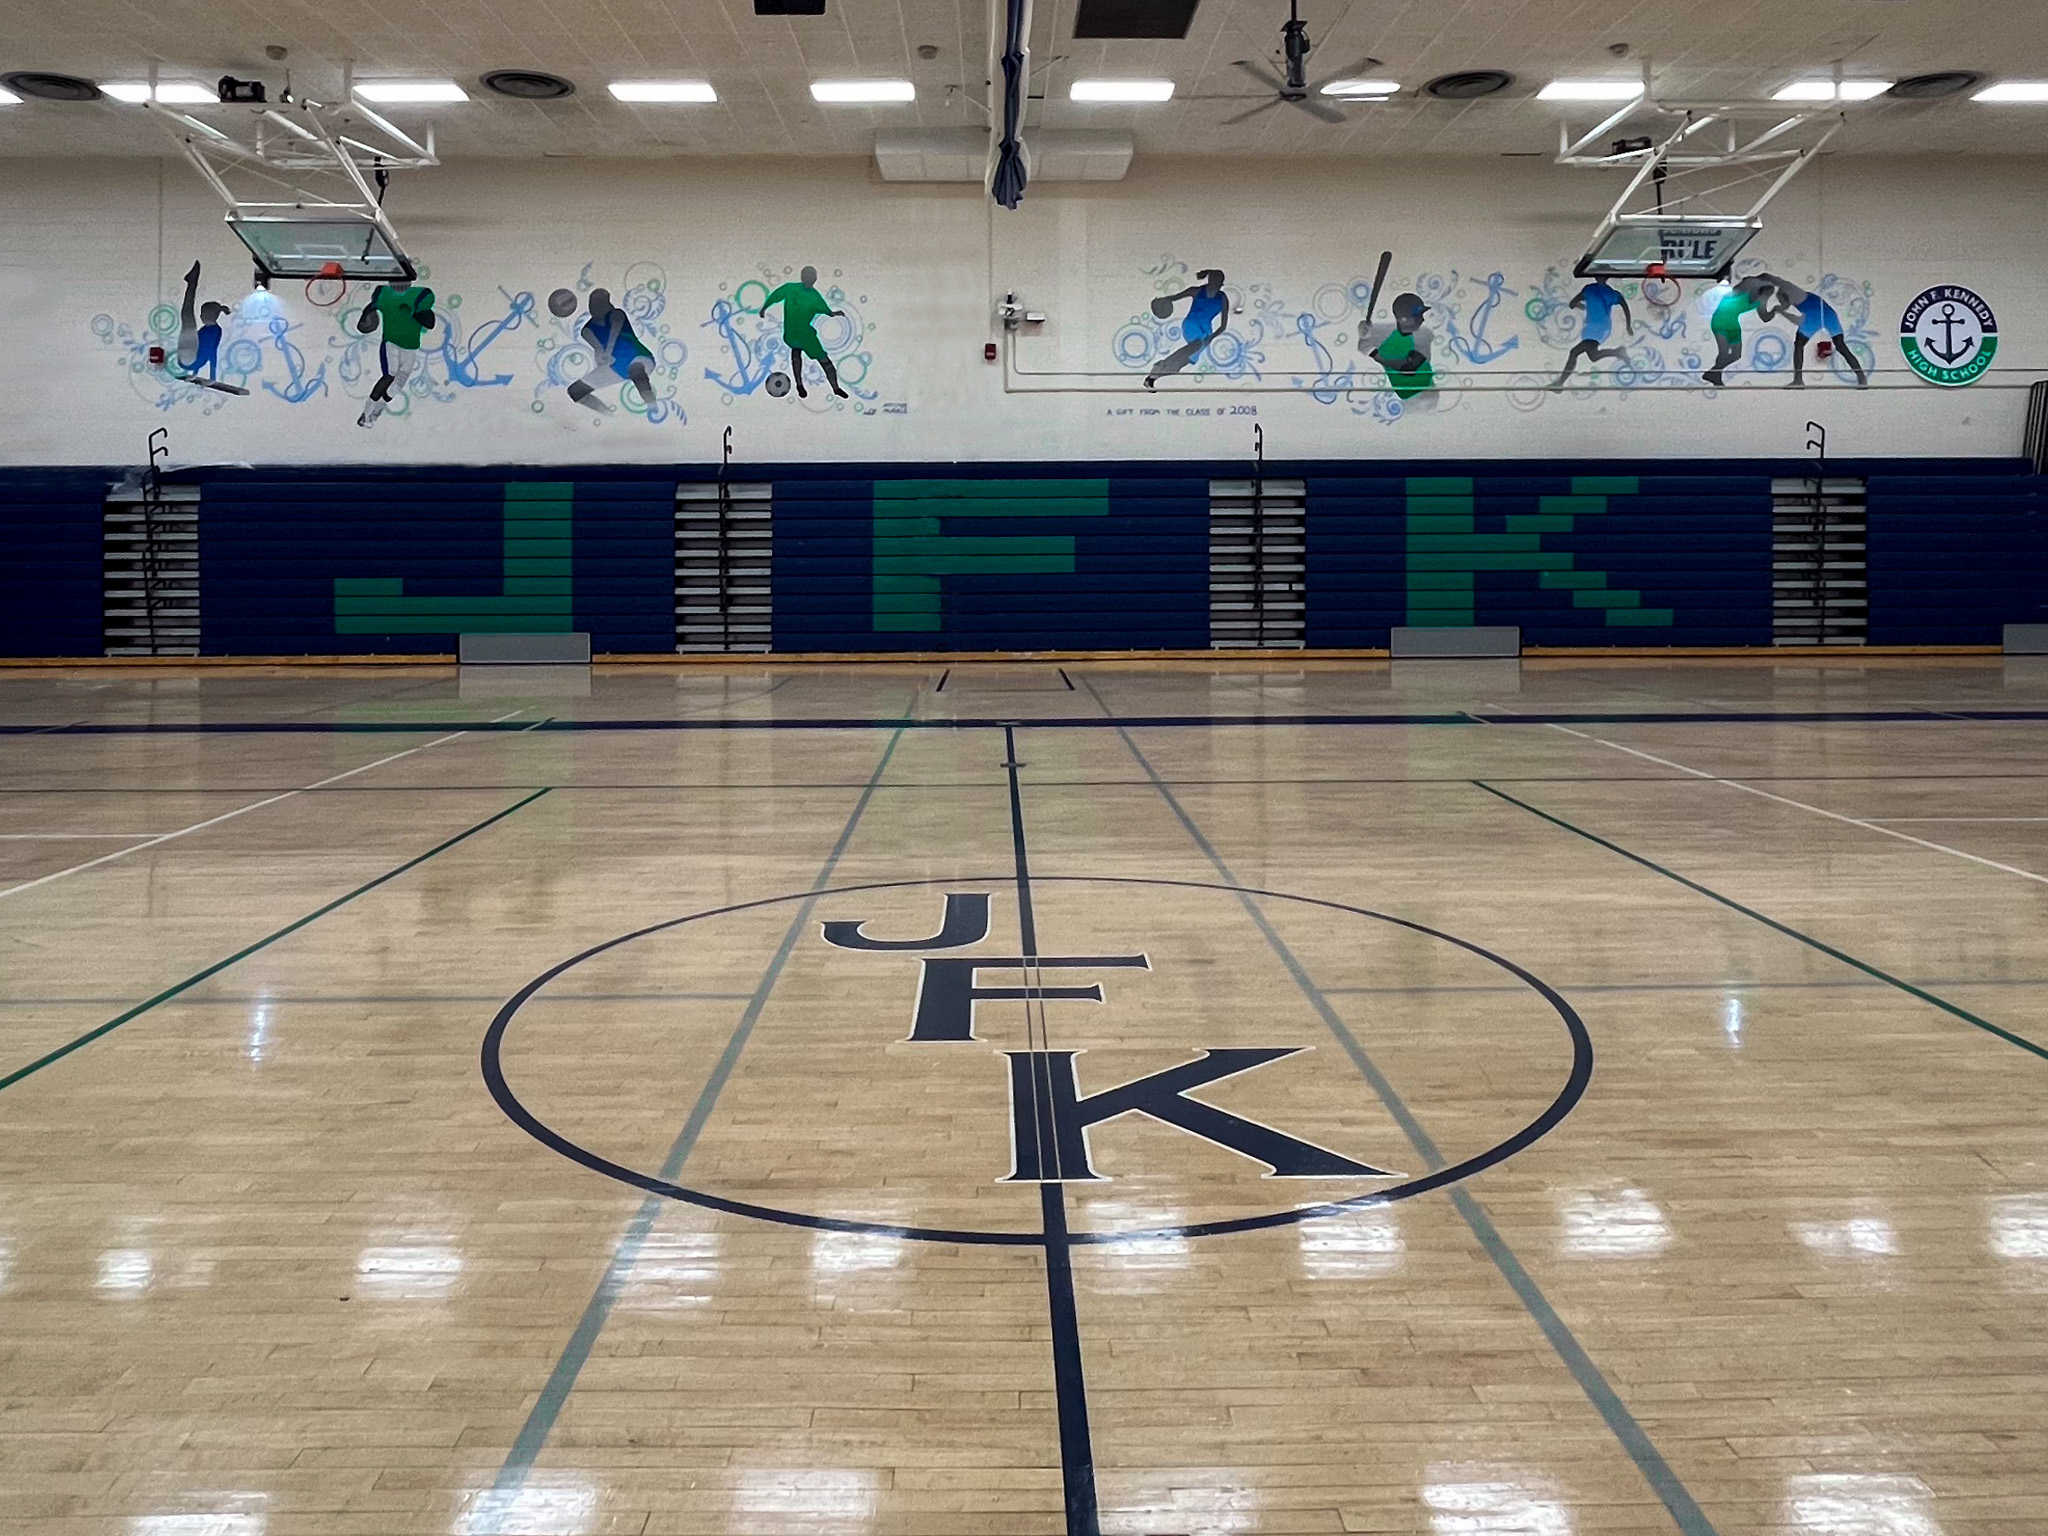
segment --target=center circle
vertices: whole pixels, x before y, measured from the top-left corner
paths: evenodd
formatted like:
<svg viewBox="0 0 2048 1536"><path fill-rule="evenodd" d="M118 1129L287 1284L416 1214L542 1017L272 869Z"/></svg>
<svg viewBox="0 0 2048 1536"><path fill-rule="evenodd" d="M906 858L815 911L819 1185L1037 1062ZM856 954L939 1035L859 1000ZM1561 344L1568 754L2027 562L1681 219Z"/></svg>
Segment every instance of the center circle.
<svg viewBox="0 0 2048 1536"><path fill-rule="evenodd" d="M1220 882L1113 876L1035 876L1030 885L1053 887L1088 885L1220 892L1240 898L1286 902L1382 923L1450 945L1493 966L1541 998L1554 1011L1570 1043L1570 1063L1564 1084L1547 1106L1513 1133L1471 1156L1369 1193L1249 1216L1129 1231L1071 1230L1066 1240L1079 1247L1215 1236L1272 1228L1393 1204L1460 1182L1515 1156L1557 1127L1576 1107L1590 1083L1593 1061L1591 1037L1579 1015L1555 989L1516 963L1471 941L1419 922L1342 902ZM480 1051L482 1076L493 1098L512 1123L558 1154L630 1187L702 1208L782 1225L916 1241L997 1246L1041 1247L1047 1240L1042 1232L933 1227L826 1216L744 1201L692 1188L609 1159L557 1131L529 1109L507 1082L502 1057L506 1034L523 1007L555 979L591 960L644 938L707 920L862 892L1011 884L1009 876L957 876L862 883L787 894L709 909L629 931L573 955L537 975L502 1005L485 1034ZM1343 1040L1366 1082L1385 1100L1392 1092L1352 1039ZM1336 1017L1304 971L1297 976L1326 1020ZM1433 1161L1435 1156L1418 1143L1417 1153Z"/></svg>

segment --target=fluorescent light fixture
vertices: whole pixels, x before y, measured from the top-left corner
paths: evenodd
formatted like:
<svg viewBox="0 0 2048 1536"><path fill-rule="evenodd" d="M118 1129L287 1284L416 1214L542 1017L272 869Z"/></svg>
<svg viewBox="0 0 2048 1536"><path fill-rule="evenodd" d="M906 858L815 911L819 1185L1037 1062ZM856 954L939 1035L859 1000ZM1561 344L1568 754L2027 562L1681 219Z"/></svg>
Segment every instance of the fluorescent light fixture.
<svg viewBox="0 0 2048 1536"><path fill-rule="evenodd" d="M1830 79L1811 78L1792 81L1773 94L1772 99L1778 101L1861 101L1873 98L1890 89L1894 82L1887 80L1845 80L1838 83Z"/></svg>
<svg viewBox="0 0 2048 1536"><path fill-rule="evenodd" d="M1070 100L1077 102L1108 103L1157 103L1171 100L1175 89L1174 81L1165 79L1081 79L1073 82L1070 88Z"/></svg>
<svg viewBox="0 0 2048 1536"><path fill-rule="evenodd" d="M1355 99L1384 99L1398 92L1401 86L1396 81L1372 79L1346 79L1330 81L1321 88L1321 94L1328 96Z"/></svg>
<svg viewBox="0 0 2048 1536"><path fill-rule="evenodd" d="M22 97L0 86L0 106L14 105L21 104Z"/></svg>
<svg viewBox="0 0 2048 1536"><path fill-rule="evenodd" d="M916 95L914 84L906 80L836 80L811 82L810 91L815 101L826 104L857 104L900 103L913 101Z"/></svg>
<svg viewBox="0 0 2048 1536"><path fill-rule="evenodd" d="M124 103L139 104L149 101L151 96L151 88L146 81L103 82L101 89L104 94Z"/></svg>
<svg viewBox="0 0 2048 1536"><path fill-rule="evenodd" d="M1617 102L1631 100L1643 94L1644 86L1640 80L1604 79L1600 80L1574 79L1552 80L1537 92L1538 100L1555 101L1574 101Z"/></svg>
<svg viewBox="0 0 2048 1536"><path fill-rule="evenodd" d="M607 90L618 101L633 103L712 103L718 100L715 90L708 82L699 80L624 80L610 83Z"/></svg>
<svg viewBox="0 0 2048 1536"><path fill-rule="evenodd" d="M185 105L218 104L218 93L216 89L190 82L162 82L156 87L155 98L158 103Z"/></svg>
<svg viewBox="0 0 2048 1536"><path fill-rule="evenodd" d="M1972 99L1982 102L2005 103L2048 103L2048 81L2034 81L2013 80L1998 83L1975 93Z"/></svg>
<svg viewBox="0 0 2048 1536"><path fill-rule="evenodd" d="M391 105L455 103L468 101L469 97L460 85L450 80L393 80L383 81L357 82L354 87L355 94L368 102Z"/></svg>

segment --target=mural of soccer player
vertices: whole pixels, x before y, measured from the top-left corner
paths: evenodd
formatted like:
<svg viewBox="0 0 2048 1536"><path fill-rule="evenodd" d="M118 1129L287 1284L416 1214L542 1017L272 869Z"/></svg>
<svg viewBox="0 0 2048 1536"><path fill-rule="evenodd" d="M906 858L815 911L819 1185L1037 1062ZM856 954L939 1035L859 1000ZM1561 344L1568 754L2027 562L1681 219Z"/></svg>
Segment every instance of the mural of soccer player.
<svg viewBox="0 0 2048 1536"><path fill-rule="evenodd" d="M1552 390L1562 390L1581 358L1591 363L1604 358L1616 360L1625 356L1625 348L1606 346L1611 337L1614 310L1619 309L1631 338L1635 330L1632 312L1625 296L1602 276L1581 289L1568 306L1583 312L1581 338L1568 354L1561 373L1552 386Z"/></svg>
<svg viewBox="0 0 2048 1536"><path fill-rule="evenodd" d="M1718 303L1710 320L1710 330L1717 343L1717 355L1713 366L1701 374L1702 383L1717 387L1723 385L1725 369L1744 355L1743 318L1753 312L1766 323L1789 311L1778 290L1779 279L1759 272L1734 284Z"/></svg>
<svg viewBox="0 0 2048 1536"><path fill-rule="evenodd" d="M408 277L377 286L356 322L357 330L365 335L382 328L379 356L381 374L357 423L364 428L372 427L388 407L394 393L404 390L420 364L420 347L424 332L436 327L433 290L415 286Z"/></svg>
<svg viewBox="0 0 2048 1536"><path fill-rule="evenodd" d="M652 378L652 353L638 338L625 311L614 304L607 289L592 289L588 302L588 317L580 333L593 352L593 367L568 387L569 398L598 412L611 415L614 408L597 393L616 379L630 381L649 406L656 399Z"/></svg>
<svg viewBox="0 0 2048 1536"><path fill-rule="evenodd" d="M799 397L807 397L804 381L803 361L807 356L819 365L834 393L842 399L849 397L847 391L840 386L837 370L816 332L816 323L819 318L840 316L843 312L832 308L816 287L817 272L814 266L804 266L797 282L782 284L767 295L757 313L765 316L769 308L781 304L783 312L783 340L791 351L791 374Z"/></svg>
<svg viewBox="0 0 2048 1536"><path fill-rule="evenodd" d="M1375 322L1361 329L1359 348L1385 369L1389 386L1404 403L1435 387L1432 360L1433 335L1423 320L1430 307L1414 292L1405 292L1395 297L1391 304L1392 322Z"/></svg>
<svg viewBox="0 0 2048 1536"><path fill-rule="evenodd" d="M1185 344L1153 365L1144 380L1146 389L1155 389L1158 379L1179 373L1192 363L1228 325L1230 314L1229 301L1224 292L1225 272L1215 269L1204 269L1197 272L1198 283L1173 294L1157 297L1152 302L1153 315L1162 320L1170 317L1175 303L1182 299L1189 299L1189 307L1181 328Z"/></svg>
<svg viewBox="0 0 2048 1536"><path fill-rule="evenodd" d="M1793 347L1793 378L1788 388L1803 388L1806 353L1810 341L1824 336L1853 373L1858 387L1867 387L1868 377L1848 342L1840 316L1824 298L1780 276L1766 273L1759 277L1772 285L1778 297L1777 314L1794 314L1798 321Z"/></svg>

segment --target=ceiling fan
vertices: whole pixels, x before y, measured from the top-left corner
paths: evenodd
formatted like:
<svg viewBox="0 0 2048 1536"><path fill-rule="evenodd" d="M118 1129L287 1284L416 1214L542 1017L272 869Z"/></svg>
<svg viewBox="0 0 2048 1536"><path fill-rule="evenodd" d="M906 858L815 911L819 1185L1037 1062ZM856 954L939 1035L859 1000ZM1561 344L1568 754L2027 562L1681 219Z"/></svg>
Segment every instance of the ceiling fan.
<svg viewBox="0 0 2048 1536"><path fill-rule="evenodd" d="M1346 122L1344 114L1319 96L1323 88L1336 81L1354 78L1363 71L1380 65L1380 60L1368 57L1349 68L1310 84L1306 76L1306 61L1314 46L1308 35L1307 24L1299 18L1297 0L1290 0L1290 19L1283 24L1280 54L1284 74L1275 74L1270 68L1249 60L1234 60L1235 66L1269 88L1273 95L1258 105L1224 120L1226 125L1237 123L1282 104L1292 105L1327 123Z"/></svg>

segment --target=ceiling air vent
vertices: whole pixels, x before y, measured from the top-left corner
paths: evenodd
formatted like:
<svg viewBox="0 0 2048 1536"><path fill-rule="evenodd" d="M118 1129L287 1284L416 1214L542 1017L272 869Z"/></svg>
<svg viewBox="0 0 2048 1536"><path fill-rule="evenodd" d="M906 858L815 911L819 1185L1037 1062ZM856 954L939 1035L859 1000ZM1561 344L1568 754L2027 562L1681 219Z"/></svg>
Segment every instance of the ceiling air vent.
<svg viewBox="0 0 2048 1536"><path fill-rule="evenodd" d="M488 72L481 77L481 84L493 93L521 100L538 101L559 99L575 94L575 85L563 77L539 71L520 69L505 69Z"/></svg>
<svg viewBox="0 0 2048 1536"><path fill-rule="evenodd" d="M86 102L100 99L102 93L92 81L64 74L38 71L21 71L0 76L0 83L20 96L59 102Z"/></svg>
<svg viewBox="0 0 2048 1536"><path fill-rule="evenodd" d="M825 0L754 0L754 12L759 17L809 16L821 16L825 14Z"/></svg>
<svg viewBox="0 0 2048 1536"><path fill-rule="evenodd" d="M1186 36L1196 10L1197 0L1079 0L1073 34L1076 39L1182 39Z"/></svg>
<svg viewBox="0 0 2048 1536"><path fill-rule="evenodd" d="M1980 73L1972 71L1942 71L1918 75L1898 81L1887 93L1891 98L1909 100L1935 100L1957 95L1978 85L1984 77Z"/></svg>
<svg viewBox="0 0 2048 1536"><path fill-rule="evenodd" d="M1438 99L1458 101L1474 100L1498 94L1514 84L1515 77L1506 71L1483 69L1450 73L1431 80L1424 88L1425 94Z"/></svg>

